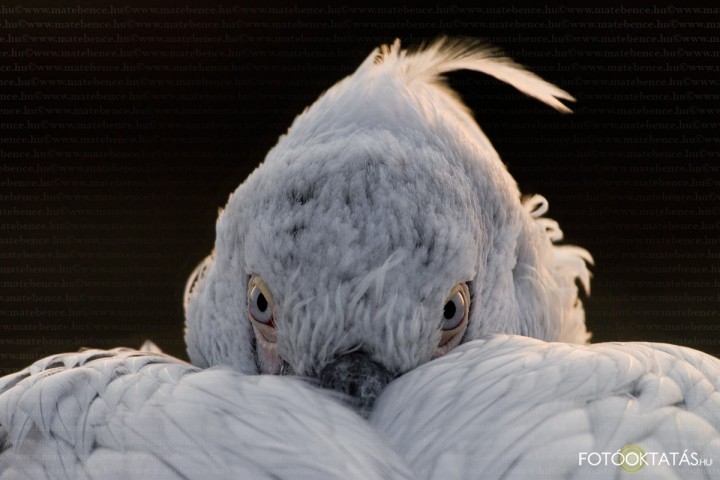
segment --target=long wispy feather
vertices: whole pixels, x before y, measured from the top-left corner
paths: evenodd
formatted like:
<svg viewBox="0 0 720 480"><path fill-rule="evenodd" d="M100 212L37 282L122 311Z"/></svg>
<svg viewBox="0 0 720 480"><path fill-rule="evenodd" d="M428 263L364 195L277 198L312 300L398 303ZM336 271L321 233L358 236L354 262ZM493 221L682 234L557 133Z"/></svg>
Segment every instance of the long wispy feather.
<svg viewBox="0 0 720 480"><path fill-rule="evenodd" d="M442 37L433 43L415 51L401 50L399 38L390 46L385 45L377 49L360 68L368 68L372 64L401 69L408 83L416 81L442 84L443 80L442 74L458 70L470 70L484 73L510 85L527 95L537 99L563 113L571 113L570 109L559 100L575 101L574 97L567 92L541 78L506 56L498 48L473 39L451 39Z"/></svg>

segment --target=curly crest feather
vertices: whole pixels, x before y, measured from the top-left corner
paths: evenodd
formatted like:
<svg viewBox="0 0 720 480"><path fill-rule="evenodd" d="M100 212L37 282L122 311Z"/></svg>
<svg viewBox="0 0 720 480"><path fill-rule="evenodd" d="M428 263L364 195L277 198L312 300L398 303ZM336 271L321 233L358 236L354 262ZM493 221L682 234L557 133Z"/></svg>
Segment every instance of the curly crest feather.
<svg viewBox="0 0 720 480"><path fill-rule="evenodd" d="M510 85L527 95L533 97L563 113L572 111L559 100L576 101L569 93L547 82L504 55L500 49L474 39L451 39L443 37L426 47L421 47L415 51L401 50L399 38L391 45L384 45L375 50L361 66L355 74L361 74L365 70L383 68L393 69L399 72L408 84L416 81L444 86L442 74L463 69L484 73ZM455 92L447 88L446 92L455 96Z"/></svg>

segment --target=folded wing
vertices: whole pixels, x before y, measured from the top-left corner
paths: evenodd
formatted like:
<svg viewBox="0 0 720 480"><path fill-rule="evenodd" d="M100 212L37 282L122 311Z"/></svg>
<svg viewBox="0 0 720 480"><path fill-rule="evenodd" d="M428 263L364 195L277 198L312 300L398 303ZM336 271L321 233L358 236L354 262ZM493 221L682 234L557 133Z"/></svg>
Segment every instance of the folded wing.
<svg viewBox="0 0 720 480"><path fill-rule="evenodd" d="M648 453L646 466L632 478L713 478L713 466L697 463L701 460L720 461L720 360L694 350L671 345L644 343L577 345L545 342L521 336L498 335L467 343L444 357L419 367L392 383L379 399L370 421L421 478L621 478L626 473L609 458L607 464L591 465L584 453L616 453L628 445L636 445Z"/></svg>
<svg viewBox="0 0 720 480"><path fill-rule="evenodd" d="M296 378L243 375L224 368L202 370L163 354L123 349L106 351L94 350L49 357L16 374L0 379L0 479L30 478L187 479L229 478L276 479L295 478L410 478L409 473L398 458L360 417L317 389Z"/></svg>

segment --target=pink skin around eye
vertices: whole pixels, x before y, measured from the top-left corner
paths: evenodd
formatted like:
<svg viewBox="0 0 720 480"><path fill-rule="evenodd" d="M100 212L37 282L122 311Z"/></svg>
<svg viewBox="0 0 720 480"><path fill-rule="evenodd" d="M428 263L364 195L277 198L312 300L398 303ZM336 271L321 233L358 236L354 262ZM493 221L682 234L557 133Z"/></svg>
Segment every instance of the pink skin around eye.
<svg viewBox="0 0 720 480"><path fill-rule="evenodd" d="M467 328L469 313L469 307L465 306L465 314L461 323L454 329L449 331L443 332L443 339L447 338L446 335L452 335L452 337L444 343L436 348L432 355L432 359L439 358L460 344L463 336ZM468 288L466 284L462 284L461 290L464 302L464 305L468 304L466 299L470 298Z"/></svg>
<svg viewBox="0 0 720 480"><path fill-rule="evenodd" d="M454 348L459 344L462 338L467 326L467 318L461 325L458 332L446 343L441 346L437 347L432 356L433 359L441 357Z"/></svg>
<svg viewBox="0 0 720 480"><path fill-rule="evenodd" d="M283 361L277 351L277 344L275 343L274 324L265 325L258 322L253 319L251 322L256 338L256 343L257 355L260 373L275 374L280 373ZM248 318L252 318L248 310Z"/></svg>

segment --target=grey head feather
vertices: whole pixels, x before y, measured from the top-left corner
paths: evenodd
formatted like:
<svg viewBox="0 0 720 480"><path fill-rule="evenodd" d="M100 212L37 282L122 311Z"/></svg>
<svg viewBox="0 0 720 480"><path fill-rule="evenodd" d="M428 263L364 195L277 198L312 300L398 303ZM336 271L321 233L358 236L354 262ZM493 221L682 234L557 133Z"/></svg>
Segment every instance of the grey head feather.
<svg viewBox="0 0 720 480"><path fill-rule="evenodd" d="M300 115L258 168L233 193L218 220L214 254L202 265L202 280L189 287L186 310L188 352L194 364L201 366L224 364L246 373L258 373L253 330L247 316L247 284L251 276L260 275L274 297L278 353L298 375L316 376L341 354L361 350L395 376L430 360L440 337L440 322L446 296L457 283L467 283L473 300L464 342L491 333L519 334L543 339L584 343L589 339L575 279L587 284L586 251L555 246L562 234L538 214L537 199L525 204L515 183L492 146L457 96L442 81L442 74L463 68L489 74L563 112L570 111L559 100L573 100L567 92L551 85L493 49L474 41L442 39L416 51L401 50L399 42L374 50L353 74L337 83Z"/></svg>

